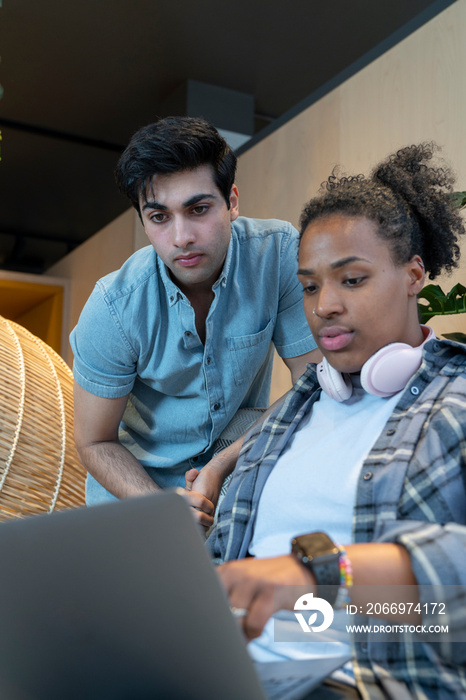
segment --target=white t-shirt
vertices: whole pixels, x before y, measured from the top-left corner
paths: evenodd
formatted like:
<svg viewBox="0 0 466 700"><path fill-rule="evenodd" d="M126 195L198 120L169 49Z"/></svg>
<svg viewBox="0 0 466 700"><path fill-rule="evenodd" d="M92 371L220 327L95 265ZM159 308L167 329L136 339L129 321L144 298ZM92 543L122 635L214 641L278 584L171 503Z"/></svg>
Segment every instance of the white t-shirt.
<svg viewBox="0 0 466 700"><path fill-rule="evenodd" d="M349 545L352 541L352 521L357 482L362 465L396 405L399 395L388 398L381 398L367 393L360 387L355 387L352 396L345 402L338 402L323 393L318 401L314 403L311 414L304 419L296 431L286 450L279 458L265 484L260 498L254 531L249 550L251 555L259 557L276 556L289 553L292 537L317 530L323 530L337 543Z"/></svg>
<svg viewBox="0 0 466 700"><path fill-rule="evenodd" d="M304 419L266 481L260 498L254 531L249 550L250 554L257 557L279 556L290 552L292 538L298 535L320 530L324 531L336 542L343 545L352 543L352 522L357 483L362 465L392 412L399 398L399 394L388 398L377 397L365 392L360 386L358 377L353 377L353 394L346 402L337 402L322 392L320 399L313 405L311 414ZM274 619L269 620L262 635L248 645L251 654L257 661L270 661L279 658L317 658L343 652L347 646L344 630L344 611L337 611L331 629L319 634L319 643L274 642ZM293 612L281 612L277 617L281 626L296 625ZM340 646L330 643L338 641Z"/></svg>

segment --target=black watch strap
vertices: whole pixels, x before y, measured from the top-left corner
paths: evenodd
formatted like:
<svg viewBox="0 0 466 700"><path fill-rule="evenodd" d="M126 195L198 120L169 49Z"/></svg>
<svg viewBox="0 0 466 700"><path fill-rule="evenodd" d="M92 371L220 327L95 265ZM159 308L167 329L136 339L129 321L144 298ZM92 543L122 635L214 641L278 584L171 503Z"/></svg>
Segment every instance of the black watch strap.
<svg viewBox="0 0 466 700"><path fill-rule="evenodd" d="M339 563L340 551L336 544L324 532L312 532L292 539L292 553L297 557L301 564L310 570L316 580L317 586L317 596L326 599L332 606L335 603L340 585L340 570Z"/></svg>

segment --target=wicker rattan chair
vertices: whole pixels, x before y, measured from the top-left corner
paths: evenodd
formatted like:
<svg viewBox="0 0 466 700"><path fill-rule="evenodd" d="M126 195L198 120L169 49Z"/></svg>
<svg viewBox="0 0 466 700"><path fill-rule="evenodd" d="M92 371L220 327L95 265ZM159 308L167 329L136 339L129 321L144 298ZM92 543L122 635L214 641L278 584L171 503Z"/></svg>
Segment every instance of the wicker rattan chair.
<svg viewBox="0 0 466 700"><path fill-rule="evenodd" d="M44 342L19 325L0 316L0 521L12 518L50 512L59 509L84 505L85 471L79 461L73 439L73 418L72 373L64 361Z"/></svg>

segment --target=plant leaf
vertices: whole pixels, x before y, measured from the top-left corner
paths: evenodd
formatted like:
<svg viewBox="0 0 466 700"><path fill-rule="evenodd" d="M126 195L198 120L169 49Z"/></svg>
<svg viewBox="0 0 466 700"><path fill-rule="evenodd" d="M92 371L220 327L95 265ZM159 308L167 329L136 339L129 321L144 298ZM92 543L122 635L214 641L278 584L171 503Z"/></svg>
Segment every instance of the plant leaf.
<svg viewBox="0 0 466 700"><path fill-rule="evenodd" d="M418 306L421 323L426 323L431 318L436 315L441 315L445 312L443 310L447 301L446 296L439 285L429 284L422 289L418 296ZM419 300L426 300L428 304L420 303Z"/></svg>
<svg viewBox="0 0 466 700"><path fill-rule="evenodd" d="M464 192L452 192L451 197L455 205L460 208L466 206L466 192L462 191Z"/></svg>
<svg viewBox="0 0 466 700"><path fill-rule="evenodd" d="M451 340L465 344L466 344L466 334L460 332L457 332L453 333L447 333L443 334L443 338L444 337Z"/></svg>
<svg viewBox="0 0 466 700"><path fill-rule="evenodd" d="M419 314L421 323L426 323L432 316L466 313L466 287L458 282L446 295L439 285L428 285L418 294L418 299L427 301L427 304L423 303L418 303Z"/></svg>

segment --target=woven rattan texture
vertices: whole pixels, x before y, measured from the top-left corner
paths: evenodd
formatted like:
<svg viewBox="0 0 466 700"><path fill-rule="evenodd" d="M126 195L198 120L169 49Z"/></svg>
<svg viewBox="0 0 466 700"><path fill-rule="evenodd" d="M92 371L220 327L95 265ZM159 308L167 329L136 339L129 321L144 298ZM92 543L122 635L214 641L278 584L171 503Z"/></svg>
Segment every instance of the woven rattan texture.
<svg viewBox="0 0 466 700"><path fill-rule="evenodd" d="M16 517L49 512L53 510L84 505L84 488L86 472L79 461L73 439L73 416L72 373L64 361L44 342L19 325L0 316L0 521Z"/></svg>

